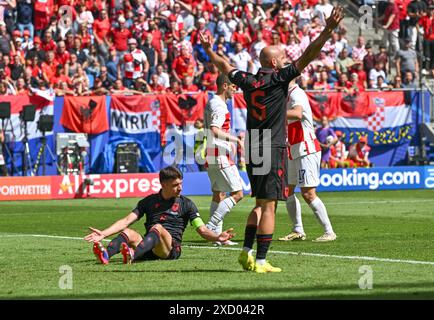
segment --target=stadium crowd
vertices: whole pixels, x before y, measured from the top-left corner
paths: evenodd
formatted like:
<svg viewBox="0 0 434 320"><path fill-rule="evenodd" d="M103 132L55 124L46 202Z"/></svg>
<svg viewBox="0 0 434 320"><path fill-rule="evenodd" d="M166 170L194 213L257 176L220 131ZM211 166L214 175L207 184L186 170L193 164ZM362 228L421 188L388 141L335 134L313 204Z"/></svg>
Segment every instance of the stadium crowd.
<svg viewBox="0 0 434 320"><path fill-rule="evenodd" d="M260 66L258 56L262 48L269 45L278 45L285 49L289 60L294 61L319 34L332 7L328 0L288 0L272 3L259 0L226 0L222 1L198 0L175 1L171 0L94 0L5 0L0 2L0 95L31 95L30 88L46 89L51 87L57 95L103 95L117 93L139 94L153 92L159 93L170 92L178 93L204 90L215 91L218 71L210 62L199 41L199 32L211 35L217 40L214 45L217 52L240 70L256 72ZM349 92L358 92L367 88L416 87L415 79L419 76L418 58L414 49L414 24L418 25L418 30L424 30L425 48L434 54L434 10L423 1L389 0L388 11L393 12L400 11L392 21L384 21L386 31L399 27L399 21L407 23L403 37L409 41L399 50L396 46L395 31L391 32L391 48L395 50L394 56L388 55L387 47L382 45L377 50L361 36L353 46L344 25L337 29L317 59L307 67L300 80L300 86L305 89L327 90L334 89ZM396 58L398 65L396 76L391 80L390 69ZM434 75L434 58L430 66L424 67ZM416 11L412 8L414 2L419 3ZM385 11L386 18L391 16Z"/></svg>

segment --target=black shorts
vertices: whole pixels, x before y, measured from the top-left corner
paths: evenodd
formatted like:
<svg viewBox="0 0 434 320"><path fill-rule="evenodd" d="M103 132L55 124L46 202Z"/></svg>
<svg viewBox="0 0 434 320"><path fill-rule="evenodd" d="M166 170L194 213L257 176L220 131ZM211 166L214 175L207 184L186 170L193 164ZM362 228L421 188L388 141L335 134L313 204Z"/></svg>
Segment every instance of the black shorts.
<svg viewBox="0 0 434 320"><path fill-rule="evenodd" d="M256 165L251 161L247 165L247 171L250 182L252 192L251 196L260 199L272 199L285 201L287 199L289 191L287 180L287 162L288 156L286 148L271 148L271 164L270 171L264 175L254 175L253 170L255 167L260 168L264 166L262 164Z"/></svg>
<svg viewBox="0 0 434 320"><path fill-rule="evenodd" d="M172 248L170 252L168 257L164 259L158 256L151 250L147 252L144 256L137 260L139 261L152 260L176 260L180 258L181 254L181 247L178 243L174 242L172 242Z"/></svg>

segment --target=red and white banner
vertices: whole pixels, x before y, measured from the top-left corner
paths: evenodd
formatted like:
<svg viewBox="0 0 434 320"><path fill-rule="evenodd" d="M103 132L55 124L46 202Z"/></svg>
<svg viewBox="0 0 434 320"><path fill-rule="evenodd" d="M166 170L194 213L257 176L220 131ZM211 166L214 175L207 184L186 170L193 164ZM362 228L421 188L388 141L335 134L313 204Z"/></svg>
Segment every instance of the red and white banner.
<svg viewBox="0 0 434 320"><path fill-rule="evenodd" d="M52 199L51 178L52 177L47 176L43 177L4 177L0 178L0 200L43 200Z"/></svg>
<svg viewBox="0 0 434 320"><path fill-rule="evenodd" d="M157 192L161 189L158 173L128 174L84 175L54 176L36 177L8 177L0 178L0 201L38 200L61 199L100 198L119 198L144 197Z"/></svg>

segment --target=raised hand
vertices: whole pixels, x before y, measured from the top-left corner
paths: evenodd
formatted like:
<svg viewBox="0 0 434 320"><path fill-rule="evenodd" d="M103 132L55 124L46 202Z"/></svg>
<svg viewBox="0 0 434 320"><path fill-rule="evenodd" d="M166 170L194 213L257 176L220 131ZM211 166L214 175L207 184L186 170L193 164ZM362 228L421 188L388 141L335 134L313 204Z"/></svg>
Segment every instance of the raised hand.
<svg viewBox="0 0 434 320"><path fill-rule="evenodd" d="M85 237L84 238L85 241L92 242L98 242L104 239L105 237L102 232L102 231L99 230L91 227L88 228L93 232L91 233Z"/></svg>
<svg viewBox="0 0 434 320"><path fill-rule="evenodd" d="M211 36L208 36L204 34L201 32L199 32L200 39L202 46L204 49L205 50L212 50L213 40Z"/></svg>
<svg viewBox="0 0 434 320"><path fill-rule="evenodd" d="M231 228L227 230L222 232L219 236L218 239L219 242L224 242L233 238L236 235L233 232L233 228Z"/></svg>
<svg viewBox="0 0 434 320"><path fill-rule="evenodd" d="M331 31L335 29L340 23L344 17L343 7L338 5L339 6L334 7L330 16L327 18L326 23L326 29Z"/></svg>

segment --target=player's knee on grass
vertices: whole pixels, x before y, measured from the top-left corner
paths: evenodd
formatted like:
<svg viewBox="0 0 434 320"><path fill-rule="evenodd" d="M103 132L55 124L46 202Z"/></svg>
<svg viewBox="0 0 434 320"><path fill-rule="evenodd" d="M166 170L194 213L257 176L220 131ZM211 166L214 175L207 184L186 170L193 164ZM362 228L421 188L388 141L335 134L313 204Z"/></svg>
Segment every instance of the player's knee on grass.
<svg viewBox="0 0 434 320"><path fill-rule="evenodd" d="M122 232L127 235L129 241L128 245L136 247L142 240L142 236L137 232L131 229L127 228L122 231Z"/></svg>

